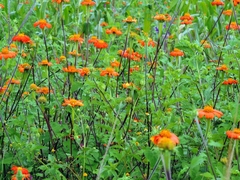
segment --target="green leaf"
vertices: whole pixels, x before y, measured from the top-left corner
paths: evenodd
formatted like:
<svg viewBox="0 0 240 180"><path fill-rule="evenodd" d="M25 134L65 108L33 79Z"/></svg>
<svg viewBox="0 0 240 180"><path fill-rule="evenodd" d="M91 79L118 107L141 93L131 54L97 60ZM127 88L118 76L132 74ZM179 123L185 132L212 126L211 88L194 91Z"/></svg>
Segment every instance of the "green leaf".
<svg viewBox="0 0 240 180"><path fill-rule="evenodd" d="M208 145L221 148L223 145L221 143L217 142L211 140L208 144Z"/></svg>
<svg viewBox="0 0 240 180"><path fill-rule="evenodd" d="M151 21L152 23L151 16L151 12L148 6L146 6L144 10L144 22L143 31L148 34L149 34L151 27Z"/></svg>
<svg viewBox="0 0 240 180"><path fill-rule="evenodd" d="M200 165L204 162L206 158L206 154L202 153L197 156L192 158L190 166L190 169L196 168L195 167Z"/></svg>
<svg viewBox="0 0 240 180"><path fill-rule="evenodd" d="M202 174L200 174L200 175L207 178L214 179L214 177L211 173L207 172L206 172Z"/></svg>

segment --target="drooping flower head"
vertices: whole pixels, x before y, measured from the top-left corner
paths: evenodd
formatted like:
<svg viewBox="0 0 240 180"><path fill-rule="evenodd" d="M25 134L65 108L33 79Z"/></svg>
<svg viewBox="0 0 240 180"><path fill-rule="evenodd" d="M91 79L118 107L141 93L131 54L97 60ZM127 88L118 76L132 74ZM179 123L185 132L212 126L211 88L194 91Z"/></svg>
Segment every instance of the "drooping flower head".
<svg viewBox="0 0 240 180"><path fill-rule="evenodd" d="M100 75L102 76L106 76L113 77L111 76L116 76L120 75L116 72L115 71L113 68L109 67L104 70L101 70L101 71Z"/></svg>
<svg viewBox="0 0 240 180"><path fill-rule="evenodd" d="M130 23L136 23L138 21L135 19L131 17L133 16L128 16L127 18L123 20L123 22Z"/></svg>
<svg viewBox="0 0 240 180"><path fill-rule="evenodd" d="M59 4L63 2L70 2L70 0L52 0L52 2L55 2Z"/></svg>
<svg viewBox="0 0 240 180"><path fill-rule="evenodd" d="M0 94L4 94L7 89L7 86L6 85L2 87L0 85Z"/></svg>
<svg viewBox="0 0 240 180"><path fill-rule="evenodd" d="M89 68L85 67L82 68L78 70L80 71L78 71L81 77L82 76L86 76L90 74L90 72Z"/></svg>
<svg viewBox="0 0 240 180"><path fill-rule="evenodd" d="M210 3L214 6L223 6L225 4L220 0L214 0L214 1Z"/></svg>
<svg viewBox="0 0 240 180"><path fill-rule="evenodd" d="M221 66L216 68L216 70L223 71L227 71L228 69L227 65L224 64L222 65Z"/></svg>
<svg viewBox="0 0 240 180"><path fill-rule="evenodd" d="M95 47L99 49L103 49L108 47L108 45L105 41L101 40L99 40L95 42L94 45Z"/></svg>
<svg viewBox="0 0 240 180"><path fill-rule="evenodd" d="M184 15L180 17L181 22L182 20L181 24L186 24L184 25L192 24L193 19L194 19L189 13L185 13Z"/></svg>
<svg viewBox="0 0 240 180"><path fill-rule="evenodd" d="M168 14L156 14L154 17L154 19L160 22L167 22L172 20L172 17Z"/></svg>
<svg viewBox="0 0 240 180"><path fill-rule="evenodd" d="M92 36L88 41L88 43L93 44L99 40L97 37L98 36Z"/></svg>
<svg viewBox="0 0 240 180"><path fill-rule="evenodd" d="M198 117L201 118L205 117L207 119L212 120L216 115L219 119L220 118L224 115L223 114L221 111L215 109L214 110L212 106L205 106L204 109L198 109Z"/></svg>
<svg viewBox="0 0 240 180"><path fill-rule="evenodd" d="M10 58L15 58L17 55L17 53L12 51L9 51L8 47L4 47L4 49L3 47L0 53L0 60L5 59L6 60Z"/></svg>
<svg viewBox="0 0 240 180"><path fill-rule="evenodd" d="M236 30L240 30L240 25L235 22L231 22L230 25L226 25L226 30L231 30L229 29Z"/></svg>
<svg viewBox="0 0 240 180"><path fill-rule="evenodd" d="M170 56L178 57L179 56L184 56L183 50L182 52L180 49L176 48L174 48L174 50L170 52Z"/></svg>
<svg viewBox="0 0 240 180"><path fill-rule="evenodd" d="M38 90L37 88L36 92L41 94L45 94L45 95L53 92L51 89L50 91L48 87L38 87Z"/></svg>
<svg viewBox="0 0 240 180"><path fill-rule="evenodd" d="M25 63L18 65L18 70L22 73L31 69L31 65L28 64L28 63Z"/></svg>
<svg viewBox="0 0 240 180"><path fill-rule="evenodd" d="M71 35L69 39L71 41L78 42L82 44L84 40L80 35L81 34L73 34L75 35Z"/></svg>
<svg viewBox="0 0 240 180"><path fill-rule="evenodd" d="M63 101L62 106L66 106L77 107L85 106L84 105L81 100L78 100L70 98L71 99L64 99L64 103Z"/></svg>
<svg viewBox="0 0 240 180"><path fill-rule="evenodd" d="M40 29L48 28L51 28L52 27L50 23L49 23L44 19L42 19L37 21L33 24L35 28L36 27L38 26Z"/></svg>
<svg viewBox="0 0 240 180"><path fill-rule="evenodd" d="M77 73L79 70L74 66L70 66L66 67L62 69L64 72L73 73Z"/></svg>
<svg viewBox="0 0 240 180"><path fill-rule="evenodd" d="M110 63L111 67L114 67L112 68L116 67L120 67L120 65L121 65L119 61L115 60Z"/></svg>
<svg viewBox="0 0 240 180"><path fill-rule="evenodd" d="M12 84L20 84L21 82L21 81L14 78L11 79L11 78L7 80L5 84L5 85Z"/></svg>
<svg viewBox="0 0 240 180"><path fill-rule="evenodd" d="M61 57L55 59L57 64L59 64L66 61L66 57L63 55L59 56Z"/></svg>
<svg viewBox="0 0 240 180"><path fill-rule="evenodd" d="M67 53L73 56L80 56L82 55L76 52L78 51L74 50Z"/></svg>
<svg viewBox="0 0 240 180"><path fill-rule="evenodd" d="M122 33L118 28L114 27L111 28L106 30L106 34L110 34L119 35L117 36L122 35Z"/></svg>
<svg viewBox="0 0 240 180"><path fill-rule="evenodd" d="M21 33L17 35L12 38L12 41L17 41L23 43L30 43L31 41L30 37L24 34L25 33Z"/></svg>
<svg viewBox="0 0 240 180"><path fill-rule="evenodd" d="M240 140L240 129L239 128L235 128L235 129L227 131L226 134L228 137L228 138L232 139L236 139Z"/></svg>
<svg viewBox="0 0 240 180"><path fill-rule="evenodd" d="M223 14L227 16L231 16L232 14L232 10L230 9L223 11Z"/></svg>
<svg viewBox="0 0 240 180"><path fill-rule="evenodd" d="M211 48L211 45L207 42L209 41L203 40L202 39L200 43L203 45L204 48Z"/></svg>
<svg viewBox="0 0 240 180"><path fill-rule="evenodd" d="M90 0L83 0L81 3L81 5L86 6L94 6L96 3L94 1Z"/></svg>
<svg viewBox="0 0 240 180"><path fill-rule="evenodd" d="M229 85L238 84L238 81L234 79L230 78L226 79L228 80L224 80L222 84L225 85Z"/></svg>
<svg viewBox="0 0 240 180"><path fill-rule="evenodd" d="M38 63L38 65L43 66L51 66L53 64L47 60L42 60L42 61Z"/></svg>
<svg viewBox="0 0 240 180"><path fill-rule="evenodd" d="M173 133L172 133L168 130L161 130L159 134L151 137L150 139L154 144L155 145L162 149L167 150L173 150L175 146L179 144L179 140L177 136Z"/></svg>

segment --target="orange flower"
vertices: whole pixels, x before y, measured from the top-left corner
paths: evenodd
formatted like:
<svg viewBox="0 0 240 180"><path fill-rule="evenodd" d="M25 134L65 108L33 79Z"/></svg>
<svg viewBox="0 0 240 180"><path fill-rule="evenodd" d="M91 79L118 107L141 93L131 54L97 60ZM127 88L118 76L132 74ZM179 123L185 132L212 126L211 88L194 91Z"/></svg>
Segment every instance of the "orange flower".
<svg viewBox="0 0 240 180"><path fill-rule="evenodd" d="M35 91L40 88L35 84L31 84L30 87L30 89Z"/></svg>
<svg viewBox="0 0 240 180"><path fill-rule="evenodd" d="M221 6L225 4L220 0L215 0L211 3L214 7L214 5L219 6Z"/></svg>
<svg viewBox="0 0 240 180"><path fill-rule="evenodd" d="M120 66L120 62L115 60L110 63L111 65L111 67L119 67Z"/></svg>
<svg viewBox="0 0 240 180"><path fill-rule="evenodd" d="M130 16L127 17L127 18L123 20L123 22L132 23L136 23L138 21Z"/></svg>
<svg viewBox="0 0 240 180"><path fill-rule="evenodd" d="M221 66L216 68L216 70L225 71L229 70L228 69L228 67L224 64Z"/></svg>
<svg viewBox="0 0 240 180"><path fill-rule="evenodd" d="M47 59L45 59L38 63L39 66L51 66L52 64L50 61L49 63Z"/></svg>
<svg viewBox="0 0 240 180"><path fill-rule="evenodd" d="M171 21L172 19L172 17L168 14L156 14L156 16L154 16L154 19L159 21L162 22L167 21Z"/></svg>
<svg viewBox="0 0 240 180"><path fill-rule="evenodd" d="M226 132L226 135L229 137L227 138L234 139L240 139L240 129L236 128L231 131L230 130Z"/></svg>
<svg viewBox="0 0 240 180"><path fill-rule="evenodd" d="M62 55L63 56L59 56L61 57L55 59L57 64L59 64L65 61L66 59L66 57Z"/></svg>
<svg viewBox="0 0 240 180"><path fill-rule="evenodd" d="M148 42L148 46L150 46L155 47L156 45L156 43L150 38ZM143 48L145 46L145 42L142 40L138 40L138 41L141 45Z"/></svg>
<svg viewBox="0 0 240 180"><path fill-rule="evenodd" d="M89 44L93 43L93 44L98 41L98 40L97 36L92 36L88 41L88 43L91 43Z"/></svg>
<svg viewBox="0 0 240 180"><path fill-rule="evenodd" d="M184 55L183 51L179 50L181 49L175 48L174 49L171 53L170 51L170 56L178 57L179 56L184 56Z"/></svg>
<svg viewBox="0 0 240 180"><path fill-rule="evenodd" d="M17 41L23 43L30 43L31 40L29 36L28 36L23 33L21 33L17 35L12 38L12 41Z"/></svg>
<svg viewBox="0 0 240 180"><path fill-rule="evenodd" d="M103 27L108 26L108 23L104 22L103 22L99 25Z"/></svg>
<svg viewBox="0 0 240 180"><path fill-rule="evenodd" d="M0 8L4 8L4 5L0 4Z"/></svg>
<svg viewBox="0 0 240 180"><path fill-rule="evenodd" d="M77 73L79 70L74 66L70 66L66 67L62 69L64 72L73 73Z"/></svg>
<svg viewBox="0 0 240 180"><path fill-rule="evenodd" d="M202 44L204 48L211 48L211 45L205 40L201 40L201 44Z"/></svg>
<svg viewBox="0 0 240 180"><path fill-rule="evenodd" d="M184 15L180 17L180 20L183 20L181 21L186 20L191 20L191 22L194 18L188 13L185 13Z"/></svg>
<svg viewBox="0 0 240 180"><path fill-rule="evenodd" d="M129 88L134 85L132 84L134 83L126 83L122 84L122 87L125 89Z"/></svg>
<svg viewBox="0 0 240 180"><path fill-rule="evenodd" d="M51 89L50 91L48 87L39 87L36 91L37 93L48 94L53 92Z"/></svg>
<svg viewBox="0 0 240 180"><path fill-rule="evenodd" d="M230 78L229 78L226 80L221 84L226 85L238 84L238 81L234 79Z"/></svg>
<svg viewBox="0 0 240 180"><path fill-rule="evenodd" d="M81 3L81 5L88 6L94 6L96 3L94 1L90 0L83 0Z"/></svg>
<svg viewBox="0 0 240 180"><path fill-rule="evenodd" d="M226 30L232 29L233 30L240 30L240 25L239 25L235 22L231 22L230 25L226 25Z"/></svg>
<svg viewBox="0 0 240 180"><path fill-rule="evenodd" d="M223 113L221 111L213 109L213 107L211 106L205 106L204 109L198 109L198 117L201 118L205 117L207 119L211 120L216 116L219 118L223 116Z"/></svg>
<svg viewBox="0 0 240 180"><path fill-rule="evenodd" d="M11 169L15 175L16 173L17 175L18 171L21 171L22 174L29 174L29 173L28 169L21 167L20 167L13 165Z"/></svg>
<svg viewBox="0 0 240 180"><path fill-rule="evenodd" d="M22 176L22 180L30 180L31 179L31 175L29 173L28 169L21 167L20 167L13 165L11 169L12 170L14 174L11 178L11 180L18 180L16 176L18 173L19 171L21 173L23 177Z"/></svg>
<svg viewBox="0 0 240 180"><path fill-rule="evenodd" d="M7 85L10 84L20 84L22 82L19 80L17 80L13 78L8 80L7 80L5 84Z"/></svg>
<svg viewBox="0 0 240 180"><path fill-rule="evenodd" d="M82 76L89 75L90 74L90 70L86 67L82 67L84 68L79 69L79 71L78 71L81 77Z"/></svg>
<svg viewBox="0 0 240 180"><path fill-rule="evenodd" d="M114 27L110 28L112 29L108 29L107 28L106 33L109 34L122 35L122 33L118 28Z"/></svg>
<svg viewBox="0 0 240 180"><path fill-rule="evenodd" d="M36 27L38 26L40 29L48 28L51 28L52 27L50 23L49 23L44 19L42 19L38 21L33 24L35 28Z"/></svg>
<svg viewBox="0 0 240 180"><path fill-rule="evenodd" d="M232 14L232 10L230 9L223 11L223 14L227 16L231 16Z"/></svg>
<svg viewBox="0 0 240 180"><path fill-rule="evenodd" d="M125 51L121 50L118 51L118 54L122 57L130 59L134 61L138 61L139 62L142 57L142 55L137 52L134 52L133 49L127 48Z"/></svg>
<svg viewBox="0 0 240 180"><path fill-rule="evenodd" d="M4 94L7 89L7 86L6 85L2 87L0 87L0 94Z"/></svg>
<svg viewBox="0 0 240 180"><path fill-rule="evenodd" d="M113 68L110 67L106 68L107 69L101 71L100 75L102 76L106 76L106 75L110 77L112 76L116 76L120 75L116 72L115 71Z"/></svg>
<svg viewBox="0 0 240 180"><path fill-rule="evenodd" d="M52 0L52 2L55 2L59 4L63 2L70 2L70 0Z"/></svg>
<svg viewBox="0 0 240 180"><path fill-rule="evenodd" d="M151 137L150 139L154 144L160 148L167 150L173 150L175 146L179 144L179 140L177 136L173 133L172 133L168 130L162 130L159 134Z"/></svg>
<svg viewBox="0 0 240 180"><path fill-rule="evenodd" d="M82 44L84 40L85 39L81 38L80 34L73 34L75 35L71 35L69 39L71 41L78 42Z"/></svg>
<svg viewBox="0 0 240 180"><path fill-rule="evenodd" d="M130 68L130 71L131 73L135 71L139 71L139 66L135 65L135 66Z"/></svg>
<svg viewBox="0 0 240 180"><path fill-rule="evenodd" d="M108 44L102 40L99 40L95 42L94 45L95 47L99 49L103 49L108 47Z"/></svg>
<svg viewBox="0 0 240 180"><path fill-rule="evenodd" d="M19 65L18 66L18 70L22 73L26 70L27 71L31 69L31 67L28 63L24 63Z"/></svg>
<svg viewBox="0 0 240 180"><path fill-rule="evenodd" d="M184 15L180 17L180 20L182 20L181 24L186 24L184 25L192 24L193 19L194 19L189 13L185 13Z"/></svg>
<svg viewBox="0 0 240 180"><path fill-rule="evenodd" d="M192 20L189 20L185 19L179 24L186 24L184 25L192 24Z"/></svg>
<svg viewBox="0 0 240 180"><path fill-rule="evenodd" d="M76 50L72 50L74 51L69 51L71 52L67 53L73 56L81 56L81 54L77 53Z"/></svg>
<svg viewBox="0 0 240 180"><path fill-rule="evenodd" d="M240 2L240 0L233 0L234 6L237 6Z"/></svg>
<svg viewBox="0 0 240 180"><path fill-rule="evenodd" d="M29 92L23 92L22 97L30 95L29 94Z"/></svg>
<svg viewBox="0 0 240 180"><path fill-rule="evenodd" d="M0 53L0 60L5 59L5 60L9 58L15 58L17 55L17 53L12 51L10 51L9 52L8 47L5 47L4 49L3 47Z"/></svg>
<svg viewBox="0 0 240 180"><path fill-rule="evenodd" d="M79 106L77 107L83 106L84 106L84 105L81 100L78 100L70 98L71 99L64 99L64 103L63 101L62 106L69 106L74 107Z"/></svg>

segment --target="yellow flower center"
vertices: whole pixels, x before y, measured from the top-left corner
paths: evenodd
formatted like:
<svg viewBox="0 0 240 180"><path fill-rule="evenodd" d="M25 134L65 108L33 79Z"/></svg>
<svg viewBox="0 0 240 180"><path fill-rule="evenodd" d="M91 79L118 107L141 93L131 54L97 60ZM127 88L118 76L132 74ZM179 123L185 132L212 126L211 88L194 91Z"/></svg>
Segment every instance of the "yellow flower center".
<svg viewBox="0 0 240 180"><path fill-rule="evenodd" d="M46 23L46 20L45 19L41 19L40 21L39 19L39 23Z"/></svg>
<svg viewBox="0 0 240 180"><path fill-rule="evenodd" d="M213 112L213 110L214 110L212 106L205 106L204 108L204 112Z"/></svg>
<svg viewBox="0 0 240 180"><path fill-rule="evenodd" d="M170 138L171 136L171 134L169 130L162 130L159 135L163 137L165 137Z"/></svg>
<svg viewBox="0 0 240 180"><path fill-rule="evenodd" d="M240 129L236 128L232 131L235 133L240 135Z"/></svg>
<svg viewBox="0 0 240 180"><path fill-rule="evenodd" d="M2 54L8 54L9 52L8 48L6 47L2 49Z"/></svg>

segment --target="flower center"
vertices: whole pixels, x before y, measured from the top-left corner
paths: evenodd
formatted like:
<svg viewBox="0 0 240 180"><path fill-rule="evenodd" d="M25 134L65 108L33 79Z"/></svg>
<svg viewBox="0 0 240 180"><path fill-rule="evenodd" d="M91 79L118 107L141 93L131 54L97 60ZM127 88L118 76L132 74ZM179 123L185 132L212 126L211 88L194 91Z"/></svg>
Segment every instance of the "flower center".
<svg viewBox="0 0 240 180"><path fill-rule="evenodd" d="M204 108L204 112L213 112L213 110L214 110L212 106L205 106Z"/></svg>
<svg viewBox="0 0 240 180"><path fill-rule="evenodd" d="M170 138L171 136L171 135L170 131L166 130L162 130L159 135L162 137L165 137Z"/></svg>
<svg viewBox="0 0 240 180"><path fill-rule="evenodd" d="M236 128L232 131L235 133L240 135L240 129Z"/></svg>
<svg viewBox="0 0 240 180"><path fill-rule="evenodd" d="M2 54L8 54L9 52L8 48L6 47L2 49Z"/></svg>
<svg viewBox="0 0 240 180"><path fill-rule="evenodd" d="M39 19L39 23L45 24L46 22L46 20L45 19L41 19L40 21Z"/></svg>

